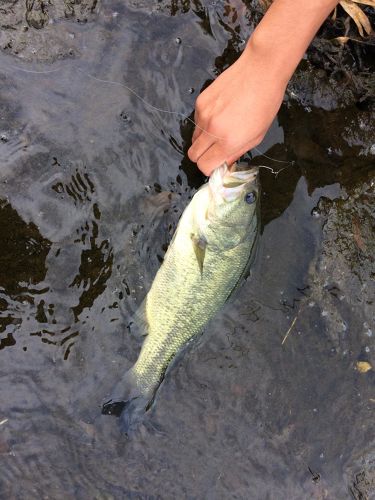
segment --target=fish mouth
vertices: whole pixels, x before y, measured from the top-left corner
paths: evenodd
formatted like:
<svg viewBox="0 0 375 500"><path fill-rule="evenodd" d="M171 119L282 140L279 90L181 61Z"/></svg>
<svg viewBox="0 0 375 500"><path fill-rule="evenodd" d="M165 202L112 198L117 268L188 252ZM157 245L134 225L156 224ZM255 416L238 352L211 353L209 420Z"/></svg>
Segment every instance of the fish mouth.
<svg viewBox="0 0 375 500"><path fill-rule="evenodd" d="M258 183L259 167L250 167L246 164L240 163L235 163L229 167L226 162L213 172L209 181L212 192L215 196L216 192L224 201L229 202L233 201L242 195L243 191L249 189L256 191L258 190Z"/></svg>
<svg viewBox="0 0 375 500"><path fill-rule="evenodd" d="M258 177L259 169L258 167L250 167L246 164L235 163L230 167L227 166L227 171L224 175L223 180L223 187L229 187L234 188L252 182L256 182Z"/></svg>

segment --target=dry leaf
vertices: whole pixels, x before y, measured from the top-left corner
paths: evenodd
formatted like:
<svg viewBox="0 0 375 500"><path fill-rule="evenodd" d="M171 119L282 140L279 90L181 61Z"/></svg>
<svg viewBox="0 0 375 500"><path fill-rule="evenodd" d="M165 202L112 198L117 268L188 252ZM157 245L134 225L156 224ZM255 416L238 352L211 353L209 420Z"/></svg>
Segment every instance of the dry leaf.
<svg viewBox="0 0 375 500"><path fill-rule="evenodd" d="M350 39L350 37L344 36L339 36L341 37L337 37L333 39L332 40L332 41L336 41L340 44L343 45L349 41Z"/></svg>
<svg viewBox="0 0 375 500"><path fill-rule="evenodd" d="M372 28L370 22L368 18L361 8L355 3L351 0L340 0L340 4L342 7L349 15L353 20L357 26L359 32L362 37L365 37L364 30L369 36L372 32Z"/></svg>
<svg viewBox="0 0 375 500"><path fill-rule="evenodd" d="M358 38L356 38L345 36L341 36L328 40L331 42L336 42L341 45L343 45L349 41L349 40L353 42L362 44L366 44L367 42Z"/></svg>
<svg viewBox="0 0 375 500"><path fill-rule="evenodd" d="M362 9L358 4L366 5L371 7L375 7L375 0L340 0L339 2L342 7L353 20L355 23L361 36L364 37L366 31L367 35L371 35L373 32L369 19ZM258 0L259 3L265 11L271 4L273 0ZM335 22L337 15L337 9L336 6L332 14L332 18Z"/></svg>
<svg viewBox="0 0 375 500"><path fill-rule="evenodd" d="M375 7L375 0L352 0L352 2L361 4L366 5L373 7Z"/></svg>
<svg viewBox="0 0 375 500"><path fill-rule="evenodd" d="M372 365L368 362L363 361L359 361L356 363L357 369L360 373L365 373L372 369Z"/></svg>

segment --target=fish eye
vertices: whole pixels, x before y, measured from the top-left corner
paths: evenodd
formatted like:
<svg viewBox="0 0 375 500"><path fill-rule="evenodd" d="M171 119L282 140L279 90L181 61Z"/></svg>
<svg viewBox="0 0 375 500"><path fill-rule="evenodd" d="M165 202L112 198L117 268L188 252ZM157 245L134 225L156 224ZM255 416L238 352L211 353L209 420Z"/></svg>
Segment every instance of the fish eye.
<svg viewBox="0 0 375 500"><path fill-rule="evenodd" d="M256 200L256 193L254 192L250 192L245 195L245 202L248 204L253 204Z"/></svg>

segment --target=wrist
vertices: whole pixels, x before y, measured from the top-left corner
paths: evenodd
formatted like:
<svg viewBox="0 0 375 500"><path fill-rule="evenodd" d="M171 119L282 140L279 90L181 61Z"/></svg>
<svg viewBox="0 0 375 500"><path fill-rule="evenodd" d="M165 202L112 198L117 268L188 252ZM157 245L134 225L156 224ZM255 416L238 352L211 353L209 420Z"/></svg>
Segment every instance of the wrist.
<svg viewBox="0 0 375 500"><path fill-rule="evenodd" d="M278 87L284 91L294 71L296 66L286 61L283 63L281 62L283 58L280 50L277 50L265 40L261 32L254 32L250 38L240 58L245 66L248 68L252 79L258 79L263 84L270 82L273 86Z"/></svg>
<svg viewBox="0 0 375 500"><path fill-rule="evenodd" d="M244 51L243 56L248 60L251 65L253 70L257 67L257 70L275 83L279 83L279 86L286 87L298 64L299 60L291 59L289 51L284 48L279 46L268 38L268 34L261 29L256 29L250 38Z"/></svg>
<svg viewBox="0 0 375 500"><path fill-rule="evenodd" d="M265 75L269 75L277 81L281 82L286 86L316 32L330 12L338 2L338 0L274 0L271 6L251 36L243 55Z"/></svg>

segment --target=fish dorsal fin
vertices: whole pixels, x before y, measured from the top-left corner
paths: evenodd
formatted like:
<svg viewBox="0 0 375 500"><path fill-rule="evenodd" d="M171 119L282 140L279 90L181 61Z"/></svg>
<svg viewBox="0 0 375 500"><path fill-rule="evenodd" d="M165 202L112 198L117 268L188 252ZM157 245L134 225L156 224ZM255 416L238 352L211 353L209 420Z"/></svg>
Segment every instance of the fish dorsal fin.
<svg viewBox="0 0 375 500"><path fill-rule="evenodd" d="M193 247L197 260L201 275L203 274L203 268L206 250L207 244L207 240L202 236L192 233L191 236Z"/></svg>

